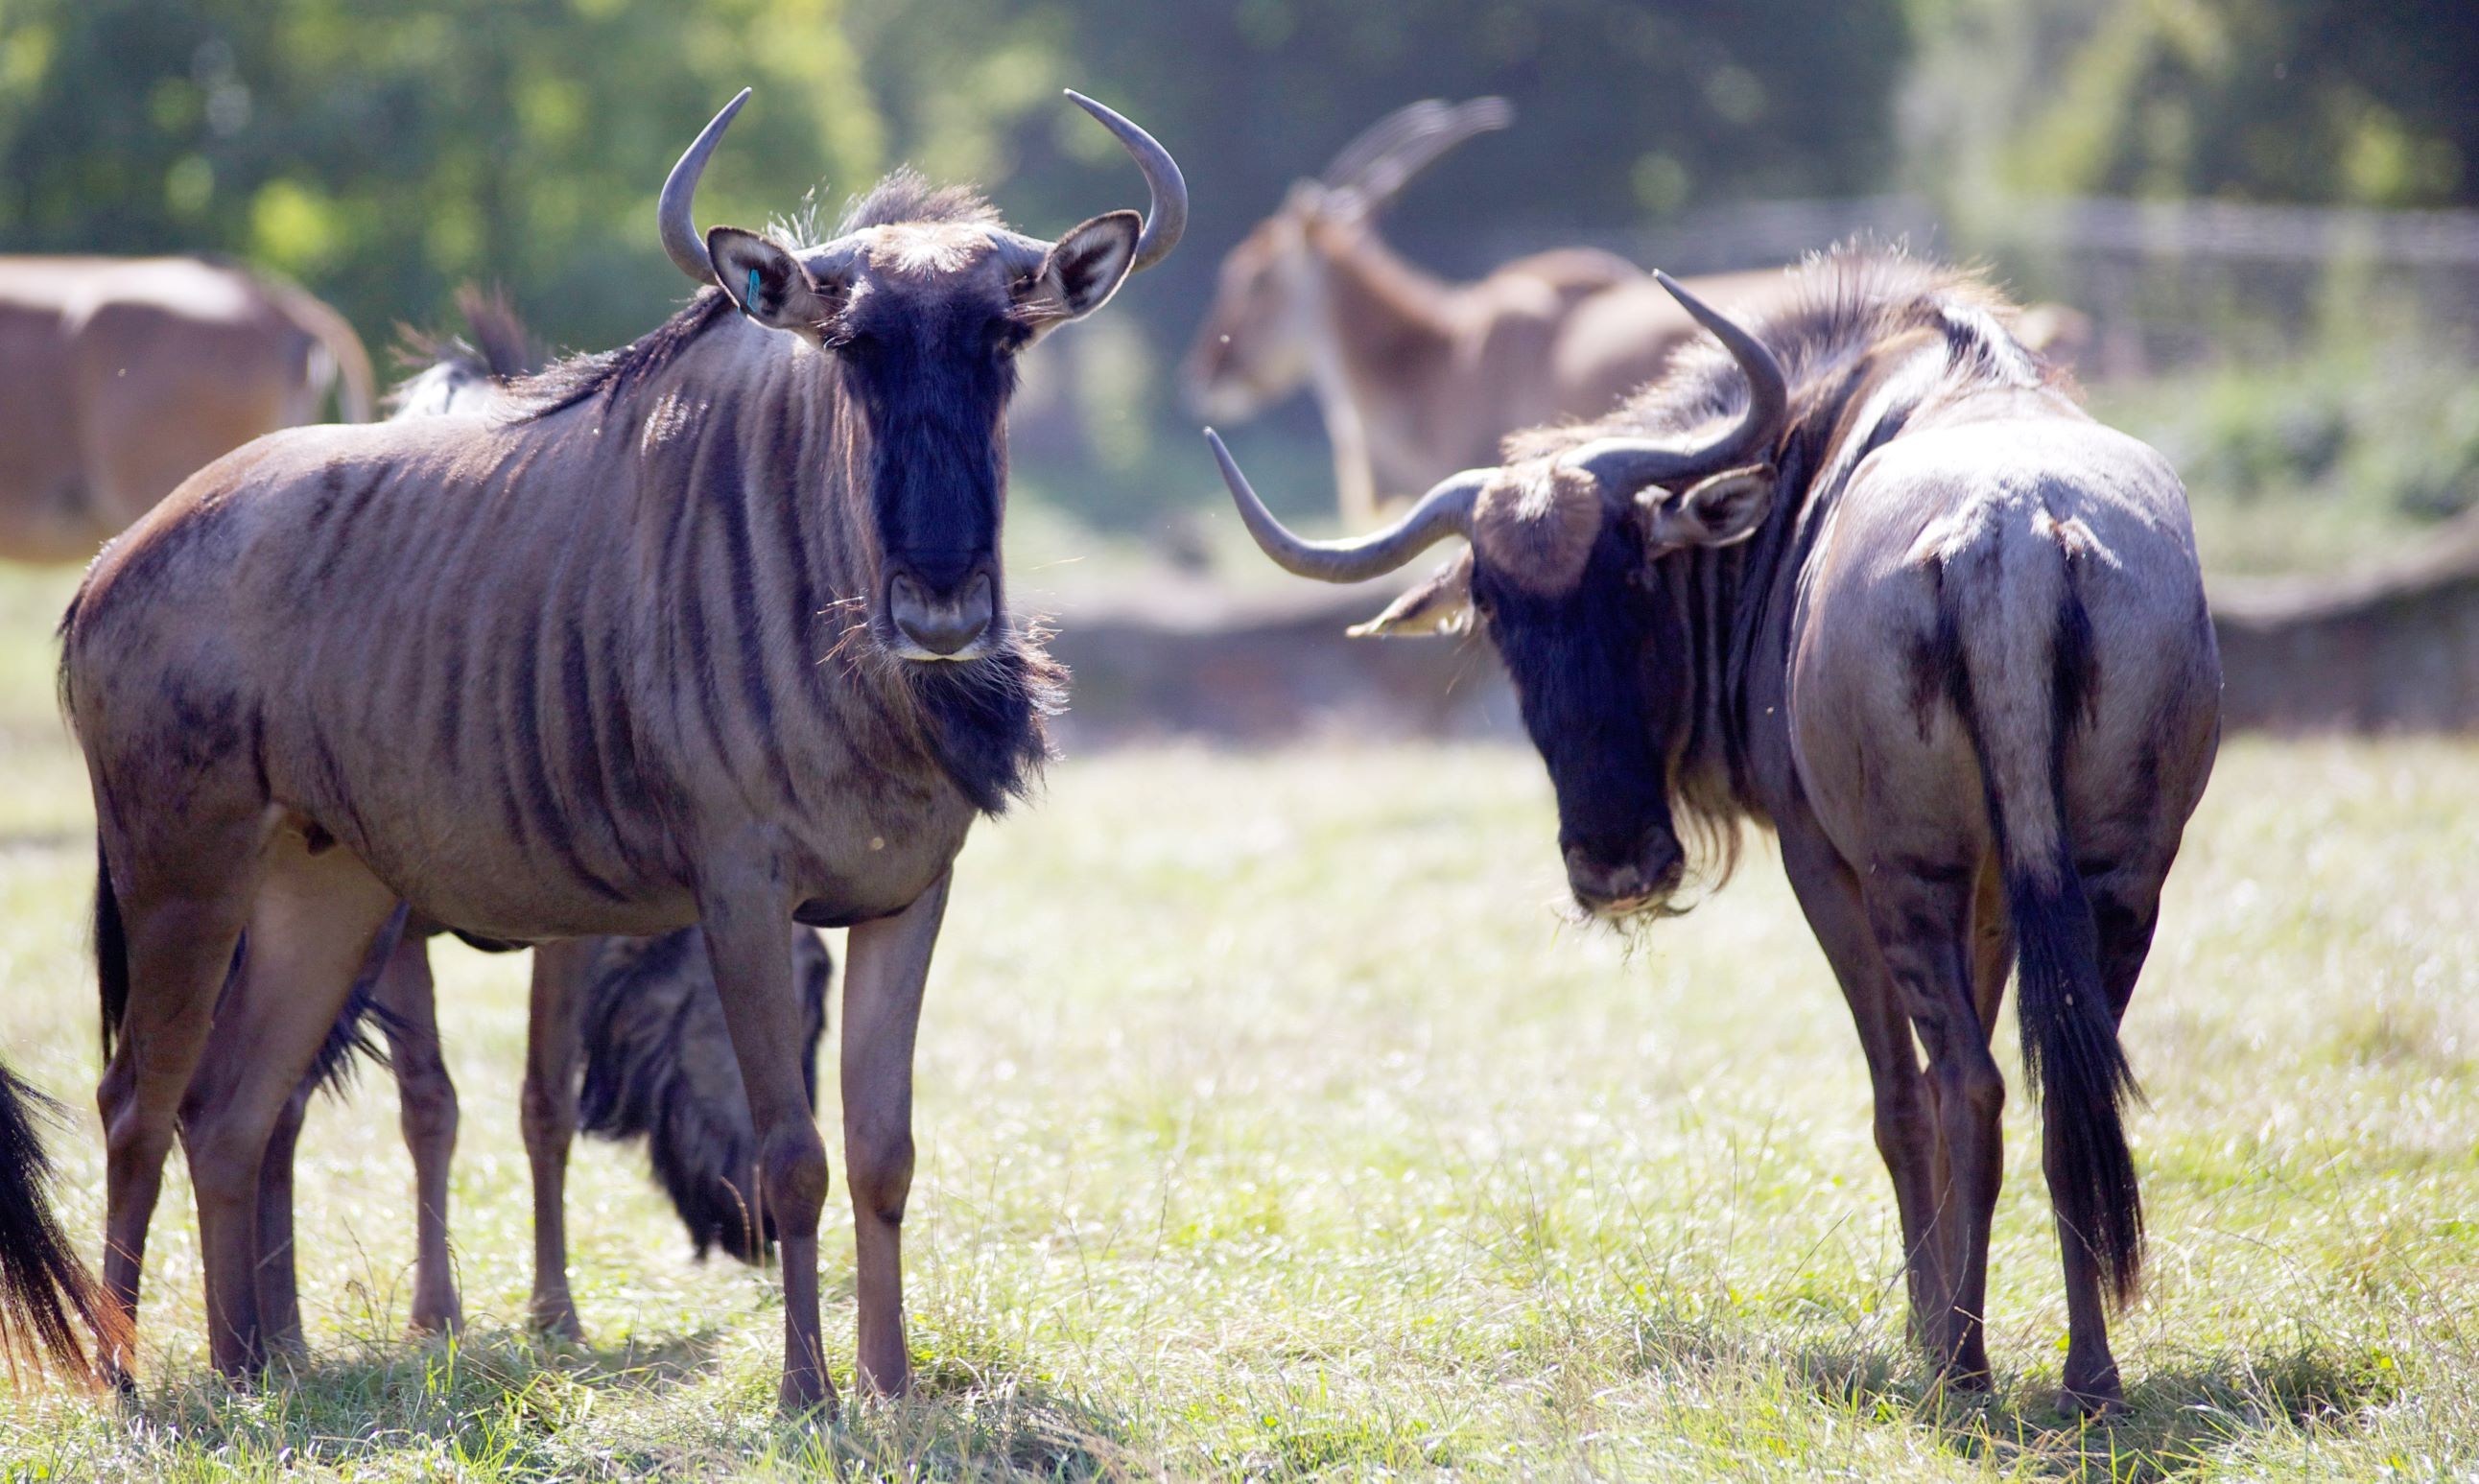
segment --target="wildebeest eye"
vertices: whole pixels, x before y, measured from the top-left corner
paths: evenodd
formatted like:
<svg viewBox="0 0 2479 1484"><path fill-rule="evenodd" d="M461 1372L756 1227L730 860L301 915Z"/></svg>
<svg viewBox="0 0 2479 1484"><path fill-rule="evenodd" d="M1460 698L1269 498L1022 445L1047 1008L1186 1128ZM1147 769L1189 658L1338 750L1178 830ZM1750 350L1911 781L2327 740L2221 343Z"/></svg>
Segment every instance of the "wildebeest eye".
<svg viewBox="0 0 2479 1484"><path fill-rule="evenodd" d="M1004 316L990 321L986 331L990 347L996 353L1003 356L1015 354L1028 344L1032 336L1032 328L1018 318Z"/></svg>

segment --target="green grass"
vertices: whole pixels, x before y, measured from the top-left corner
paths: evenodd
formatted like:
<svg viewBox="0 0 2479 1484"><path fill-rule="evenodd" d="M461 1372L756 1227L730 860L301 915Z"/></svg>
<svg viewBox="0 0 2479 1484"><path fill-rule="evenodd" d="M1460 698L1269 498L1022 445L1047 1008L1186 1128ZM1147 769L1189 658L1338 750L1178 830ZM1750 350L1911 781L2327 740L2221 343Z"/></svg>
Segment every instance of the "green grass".
<svg viewBox="0 0 2479 1484"><path fill-rule="evenodd" d="M1409 1475L1961 1479L2465 1479L2479 1461L2479 747L2232 744L2182 860L2127 1036L2154 1105L2133 1120L2156 1234L2149 1295L2117 1327L2135 1414L2115 1427L2075 1427L2054 1413L2064 1312L2029 1110L2017 1098L1994 1253L1991 1397L1942 1397L1904 1343L1892 1199L1870 1138L1862 1062L1828 975L1762 846L1725 893L1636 949L1562 921L1548 792L1537 761L1517 748L1119 753L1062 764L1038 807L978 834L965 856L923 1029L908 1278L919 1395L805 1433L771 1418L780 1309L766 1277L719 1262L700 1267L631 1151L581 1145L570 1197L576 1292L590 1344L546 1345L526 1334L527 1190L514 1110L524 1004L521 963L442 947L443 1020L465 1111L454 1225L470 1329L458 1344L408 1339L411 1191L383 1075L314 1113L301 1154L307 1369L236 1395L207 1374L193 1221L185 1179L168 1181L149 1253L141 1396L126 1405L28 1379L0 1413L0 1478L515 1479L753 1476L1354 1478ZM0 583L1 741L14 785L0 797L0 1055L78 1111L57 1140L65 1220L89 1242L101 1226L92 985L82 939L91 850L81 772L49 718L39 630L60 583ZM826 1240L830 1353L850 1387L850 1227L835 1198Z"/></svg>

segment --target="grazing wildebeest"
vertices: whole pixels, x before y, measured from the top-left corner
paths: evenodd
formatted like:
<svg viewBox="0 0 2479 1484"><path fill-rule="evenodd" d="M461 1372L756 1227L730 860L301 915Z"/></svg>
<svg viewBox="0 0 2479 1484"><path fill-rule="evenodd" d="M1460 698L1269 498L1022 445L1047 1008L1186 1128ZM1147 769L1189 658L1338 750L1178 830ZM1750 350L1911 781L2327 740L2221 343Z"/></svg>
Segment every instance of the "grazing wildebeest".
<svg viewBox="0 0 2479 1484"><path fill-rule="evenodd" d="M1208 418L1240 422L1307 384L1313 388L1330 438L1341 514L1355 528L1374 521L1380 496L1422 489L1443 474L1493 457L1500 438L1521 426L1604 413L1698 332L1695 322L1637 267L1599 249L1560 249L1513 260L1475 283L1444 283L1396 256L1375 232L1375 215L1421 170L1468 139L1510 124L1513 112L1502 98L1482 98L1452 107L1434 99L1390 114L1342 151L1317 179L1296 184L1283 205L1229 252L1183 371L1192 403ZM1769 270L1691 280L1700 294L1754 308L1779 291L1781 275Z"/></svg>
<svg viewBox="0 0 2479 1484"><path fill-rule="evenodd" d="M863 1385L893 1393L907 1386L898 1237L910 1177L911 1038L954 858L972 821L1025 791L1043 758L1058 673L1006 608L999 551L1013 356L1048 329L1101 308L1128 275L1167 254L1186 221L1186 189L1169 155L1133 123L1070 94L1117 137L1146 176L1152 210L1100 215L1051 243L1008 231L975 195L899 173L859 202L832 242L798 249L737 228L695 229L690 199L737 99L682 156L658 202L663 243L703 289L684 311L627 348L557 367L524 385L522 419L452 416L275 434L203 470L98 559L64 625L63 694L88 759L99 818L98 966L127 979L123 1038L98 1093L110 1142L105 1287L120 1314L134 1314L146 1226L178 1114L197 1194L214 1364L239 1377L262 1362L250 1215L266 1138L397 902L462 932L511 943L702 926L759 1136L759 1190L782 1250L787 1410L832 1400L818 1330L817 1223L828 1165L801 1084L786 923L849 927L841 1058ZM211 1014L236 938L251 933L239 1016ZM200 1055L211 1030L249 1055ZM192 1092L196 1068L230 1085Z"/></svg>
<svg viewBox="0 0 2479 1484"><path fill-rule="evenodd" d="M1516 437L1506 464L1447 478L1392 527L1362 540L1307 543L1275 523L1214 439L1233 497L1261 548L1291 572L1336 582L1375 576L1452 535L1470 549L1369 628L1457 629L1474 613L1512 675L1524 722L1553 780L1568 882L1582 908L1616 920L1669 911L1688 868L1677 819L1725 870L1742 819L1772 825L1792 884L1850 1002L1873 1073L1877 1139L1896 1186L1915 1327L1955 1385L1986 1384L1981 1317L2005 1087L1988 1046L2009 966L2019 968L2025 1069L2042 1095L2045 1168L2060 1229L2070 1321L2064 1390L2072 1406L2106 1409L2122 1397L2102 1301L2133 1292L2142 1258L2139 1195L2119 1108L2134 1085L2116 1030L2153 936L2160 885L2208 776L2217 739L2218 668L2181 484L2157 452L2090 420L2003 328L1999 299L1979 282L1889 253L1849 249L1803 267L1788 307L1751 332L1668 283L1729 354L1692 354L1603 421Z"/></svg>
<svg viewBox="0 0 2479 1484"><path fill-rule="evenodd" d="M708 962L692 928L652 939L596 938L541 947L536 956L521 1122L534 1180L536 1264L530 1314L545 1329L575 1339L581 1332L567 1277L564 1182L582 1094L584 1131L617 1140L645 1138L653 1166L702 1256L716 1244L744 1262L756 1262L772 1243L754 1199L755 1137ZM449 1331L462 1321L447 1239L448 1180L459 1117L456 1092L441 1053L426 942L442 929L424 920L382 932L312 1067L279 1115L261 1164L257 1267L262 1328L271 1348L303 1347L294 1240L293 1154L314 1092L342 1089L359 1054L379 1056L373 1032L383 1032L416 1178L416 1267L411 1319L417 1330ZM530 337L503 298L468 289L457 297L473 342L415 337L408 349L422 369L388 397L394 418L492 411L513 380L537 369ZM790 930L804 1028L801 1068L810 1106L832 962L811 928ZM104 1060L110 1062L121 1006L103 1005ZM228 994L217 1013L241 1013Z"/></svg>
<svg viewBox="0 0 2479 1484"><path fill-rule="evenodd" d="M30 562L84 561L204 464L266 432L312 421L333 381L345 419L365 422L372 413L370 359L349 324L330 307L296 288L268 281L240 269L190 258L0 257L0 557Z"/></svg>

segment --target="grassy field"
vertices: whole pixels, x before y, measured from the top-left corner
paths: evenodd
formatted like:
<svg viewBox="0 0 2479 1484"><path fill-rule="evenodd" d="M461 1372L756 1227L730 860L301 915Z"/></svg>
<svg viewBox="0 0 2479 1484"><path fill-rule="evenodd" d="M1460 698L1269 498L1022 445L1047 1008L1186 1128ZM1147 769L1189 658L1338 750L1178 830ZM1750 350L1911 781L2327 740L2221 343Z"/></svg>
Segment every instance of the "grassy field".
<svg viewBox="0 0 2479 1484"><path fill-rule="evenodd" d="M310 1367L241 1395L208 1376L189 1188L168 1181L150 1253L141 1396L129 1406L27 1381L0 1412L0 1478L392 1478L1032 1477L1471 1475L1922 1479L2468 1479L2479 1455L2479 748L2236 743L2229 748L2181 866L2127 1036L2155 1105L2133 1121L2156 1235L2150 1293L2118 1328L2135 1415L2113 1427L2076 1428L2053 1412L2064 1314L2030 1112L2017 1098L1994 1257L1991 1397L1942 1397L1904 1345L1893 1204L1868 1132L1866 1082L1846 1015L1764 846L1726 892L1636 949L1563 922L1546 784L1519 749L1121 753L1062 764L1038 807L979 835L966 853L923 1030L909 1280L919 1395L805 1433L770 1417L780 1312L765 1276L691 1255L633 1151L582 1145L571 1192L576 1289L590 1343L549 1346L526 1334L526 1180L514 1110L523 1022L522 964L442 948L443 1019L466 1111L454 1221L470 1331L455 1344L409 1340L410 1183L383 1074L312 1115L300 1190ZM101 1225L92 984L83 943L91 850L83 776L50 714L42 627L61 582L0 584L1 746L0 1055L75 1110L57 1140L66 1221L89 1241ZM850 1251L838 1180L827 1243L830 1347L850 1377Z"/></svg>

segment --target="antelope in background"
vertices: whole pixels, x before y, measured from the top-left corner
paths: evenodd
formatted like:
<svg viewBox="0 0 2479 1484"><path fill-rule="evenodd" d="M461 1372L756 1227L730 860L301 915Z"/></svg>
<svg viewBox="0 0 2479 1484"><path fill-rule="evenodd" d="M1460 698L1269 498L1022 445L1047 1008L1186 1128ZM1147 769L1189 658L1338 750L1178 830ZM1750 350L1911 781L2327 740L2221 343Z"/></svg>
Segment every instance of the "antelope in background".
<svg viewBox="0 0 2479 1484"><path fill-rule="evenodd" d="M1449 473L1494 459L1500 438L1520 428L1602 413L1658 371L1672 350L1696 334L1696 323L1636 266L1600 249L1564 248L1518 259L1474 283L1447 284L1399 258L1376 233L1375 216L1421 171L1472 136L1507 127L1515 115L1504 98L1487 97L1453 106L1430 99L1384 117L1338 154L1318 178L1297 183L1283 205L1230 251L1182 373L1192 406L1213 422L1242 422L1307 383L1314 391L1331 441L1339 506L1347 527L1372 525L1381 496L1422 489ZM1782 274L1772 270L1690 279L1695 292L1714 301L1759 311L1784 291Z"/></svg>
<svg viewBox="0 0 2479 1484"><path fill-rule="evenodd" d="M785 1316L780 1405L795 1414L834 1400L820 1340L817 1231L829 1166L804 1090L788 925L849 926L840 1054L863 1387L907 1389L899 1239L911 1174L912 1039L955 858L972 823L1025 793L1044 760L1061 676L1007 608L999 544L1006 492L1005 422L1018 353L1171 252L1187 221L1187 189L1169 154L1134 123L1070 93L1127 148L1148 184L1149 212L1106 212L1051 242L1009 231L976 194L898 172L857 204L832 241L805 246L692 219L695 185L746 91L690 145L658 199L659 239L700 291L685 309L627 348L567 362L519 386L519 417L449 416L272 434L201 471L96 561L64 623L63 689L98 805L98 973L122 980L124 1033L98 1092L108 1139L106 1272L98 1294L53 1223L17 1085L1 1082L0 1195L0 1290L13 1333L73 1360L81 1313L116 1369L126 1368L147 1228L179 1115L197 1198L213 1363L237 1379L264 1364L252 1217L268 1137L398 904L458 930L507 943L702 928L757 1133L760 1198L779 1234ZM244 1017L213 1014L243 930L255 948L243 963Z"/></svg>
<svg viewBox="0 0 2479 1484"><path fill-rule="evenodd" d="M367 351L344 317L311 294L240 269L192 258L0 257L0 558L36 563L86 561L196 470L264 433L315 421L332 384L343 419L362 422L372 416L372 373Z"/></svg>

